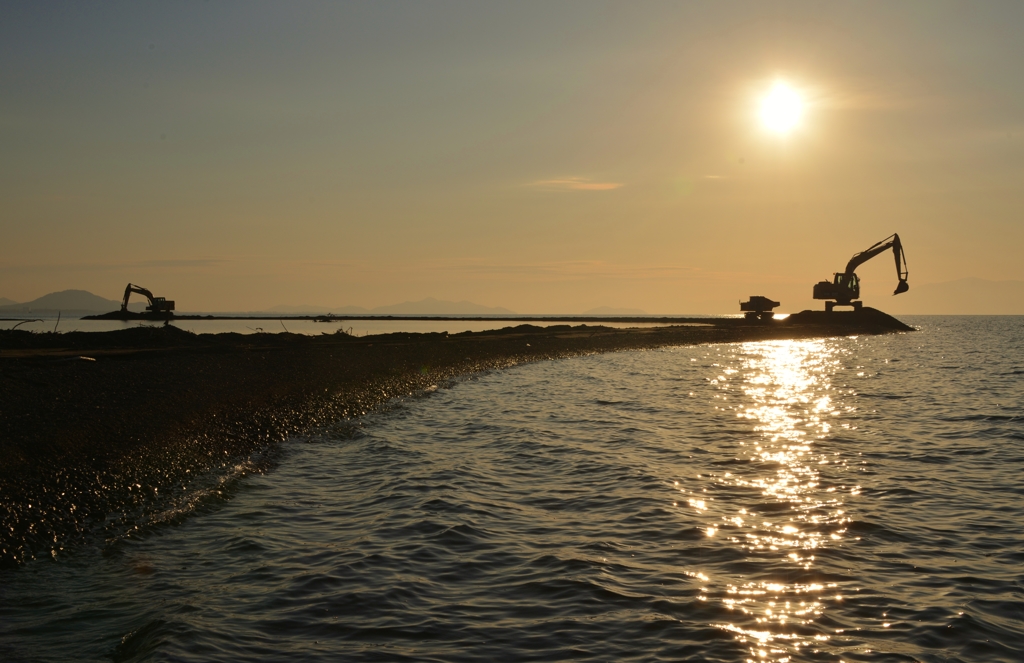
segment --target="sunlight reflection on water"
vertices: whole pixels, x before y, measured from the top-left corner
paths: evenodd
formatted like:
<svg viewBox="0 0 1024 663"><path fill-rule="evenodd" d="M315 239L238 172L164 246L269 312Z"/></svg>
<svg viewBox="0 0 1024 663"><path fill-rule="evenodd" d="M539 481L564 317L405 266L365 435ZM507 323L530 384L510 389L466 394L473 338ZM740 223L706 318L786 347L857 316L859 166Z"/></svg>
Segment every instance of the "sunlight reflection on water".
<svg viewBox="0 0 1024 663"><path fill-rule="evenodd" d="M736 573L707 577L706 600L723 604L735 616L731 622L715 624L749 647L750 660L787 662L803 648L821 647L831 636L814 625L832 602L841 601L837 583L815 580L815 558L825 547L838 545L845 535L848 518L844 511L843 490L856 494L856 487L821 487L818 467L831 463L846 464L846 460L815 449L814 442L826 437L843 407L835 402L832 378L846 349L821 341L786 341L741 345L734 357L734 366L716 366L718 375L710 380L723 404L717 407L735 412L736 417L752 421L756 437L740 444L734 471L711 477L712 485L700 489L702 498L690 497L688 504L707 519L706 533L768 571L763 578ZM704 494L721 496L716 502Z"/></svg>

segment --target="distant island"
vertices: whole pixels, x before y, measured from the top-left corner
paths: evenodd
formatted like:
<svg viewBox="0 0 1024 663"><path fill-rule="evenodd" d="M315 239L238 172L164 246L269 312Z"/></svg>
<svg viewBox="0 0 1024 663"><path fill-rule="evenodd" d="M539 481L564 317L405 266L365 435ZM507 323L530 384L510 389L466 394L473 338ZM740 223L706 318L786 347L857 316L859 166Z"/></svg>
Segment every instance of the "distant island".
<svg viewBox="0 0 1024 663"><path fill-rule="evenodd" d="M504 307L489 307L466 301L456 302L429 298L417 301L409 301L393 305L370 308L351 306L295 305L278 305L260 312L295 314L360 314L377 315L400 314L471 315L507 315L516 313ZM121 309L121 301L103 298L85 290L70 289L48 294L30 301L20 303L7 298L0 298L0 314L54 314L61 312L68 314L87 314L104 313ZM146 302L133 300L129 305L129 309L136 312L144 310Z"/></svg>
<svg viewBox="0 0 1024 663"><path fill-rule="evenodd" d="M15 313L25 313L44 314L61 312L68 313L89 313L104 312L119 309L121 305L120 301L103 298L85 290L70 289L51 293L27 302L18 303L6 298L0 299L0 313L8 314ZM131 310L142 310L145 305L132 303Z"/></svg>
<svg viewBox="0 0 1024 663"><path fill-rule="evenodd" d="M323 314L327 313L380 315L397 314L474 315L504 315L515 314L514 311L501 307L490 307L463 300L458 302L428 298L417 301L409 301L397 304L372 308L353 306L330 307L319 305L281 305L270 308L269 312L284 313L296 313Z"/></svg>
<svg viewBox="0 0 1024 663"><path fill-rule="evenodd" d="M976 278L963 278L951 281L913 285L908 292L885 303L886 310L894 314L909 315L923 314L974 315L1024 315L1024 281L1011 280L995 281Z"/></svg>
<svg viewBox="0 0 1024 663"><path fill-rule="evenodd" d="M265 312L281 314L310 315L332 314L346 315L516 315L515 311L502 307L491 307L464 300L452 301L429 297L424 299L371 308L355 306L330 306L309 304L299 305L279 305L260 311L249 311L245 313ZM67 314L96 314L120 310L120 300L107 299L85 290L70 289L51 293L27 302L19 302L6 298L0 298L0 315L23 314L54 315L60 312ZM581 315L646 315L641 309L602 306L585 311ZM141 312L147 303L133 299L129 305L130 311Z"/></svg>

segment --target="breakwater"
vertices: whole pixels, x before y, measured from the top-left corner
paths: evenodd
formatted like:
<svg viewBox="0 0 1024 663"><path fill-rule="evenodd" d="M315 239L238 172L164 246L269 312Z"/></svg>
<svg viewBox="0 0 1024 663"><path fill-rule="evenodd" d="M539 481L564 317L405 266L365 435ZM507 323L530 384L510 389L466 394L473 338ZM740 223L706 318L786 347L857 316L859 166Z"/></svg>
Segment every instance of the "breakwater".
<svg viewBox="0 0 1024 663"><path fill-rule="evenodd" d="M210 489L210 477L261 470L273 463L275 446L289 436L361 415L390 401L462 376L522 363L611 351L683 345L889 332L910 329L884 314L846 317L841 314L822 322L756 324L734 319L709 319L697 325L634 329L563 325L543 328L524 325L493 331L457 334L390 334L355 338L342 333L314 337L285 334L191 334L171 326L100 333L34 334L17 331L0 332L0 447L6 461L0 471L0 564L16 565L41 554L55 556L71 545L101 545L158 519L184 512L194 496Z"/></svg>

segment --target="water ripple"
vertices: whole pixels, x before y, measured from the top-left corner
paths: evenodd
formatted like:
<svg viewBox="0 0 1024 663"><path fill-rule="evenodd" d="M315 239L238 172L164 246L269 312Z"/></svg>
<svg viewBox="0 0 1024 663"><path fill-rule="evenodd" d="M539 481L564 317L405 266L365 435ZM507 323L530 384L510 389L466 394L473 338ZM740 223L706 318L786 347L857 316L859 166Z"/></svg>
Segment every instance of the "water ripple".
<svg viewBox="0 0 1024 663"><path fill-rule="evenodd" d="M1019 319L922 319L920 333L897 336L705 346L608 355L530 365L473 379L286 444L272 473L228 472L202 495L98 550L85 549L3 573L0 584L0 659L15 661L100 660L133 661L281 660L426 661L535 660L871 661L1015 661L1024 635L1024 471L1024 389L1017 377L1024 340ZM961 352L968 335L973 353Z"/></svg>

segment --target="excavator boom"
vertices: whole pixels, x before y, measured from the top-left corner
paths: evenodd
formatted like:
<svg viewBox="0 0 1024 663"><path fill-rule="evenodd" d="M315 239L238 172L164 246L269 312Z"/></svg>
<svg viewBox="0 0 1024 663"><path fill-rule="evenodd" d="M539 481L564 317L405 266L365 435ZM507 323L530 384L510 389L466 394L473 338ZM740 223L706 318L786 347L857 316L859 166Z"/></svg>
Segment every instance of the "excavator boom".
<svg viewBox="0 0 1024 663"><path fill-rule="evenodd" d="M906 261L901 242L898 234L894 234L861 252L854 255L846 265L845 275L853 275L858 266L891 248L894 254L895 264L899 282L894 295L906 292L909 288L907 283L908 273L906 266Z"/></svg>
<svg viewBox="0 0 1024 663"><path fill-rule="evenodd" d="M126 287L123 298L121 310L126 312L130 296L133 293L141 294L146 297L152 306L153 296L149 290L129 283Z"/></svg>
<svg viewBox="0 0 1024 663"><path fill-rule="evenodd" d="M849 261L844 272L836 273L833 282L823 281L815 284L813 295L814 299L835 300L826 302L826 310L830 311L834 305L851 305L859 310L861 302L854 300L860 297L859 278L855 272L856 268L876 256L890 249L893 251L898 279L898 284L893 294L900 294L909 290L906 260L901 241L897 233L854 255Z"/></svg>

